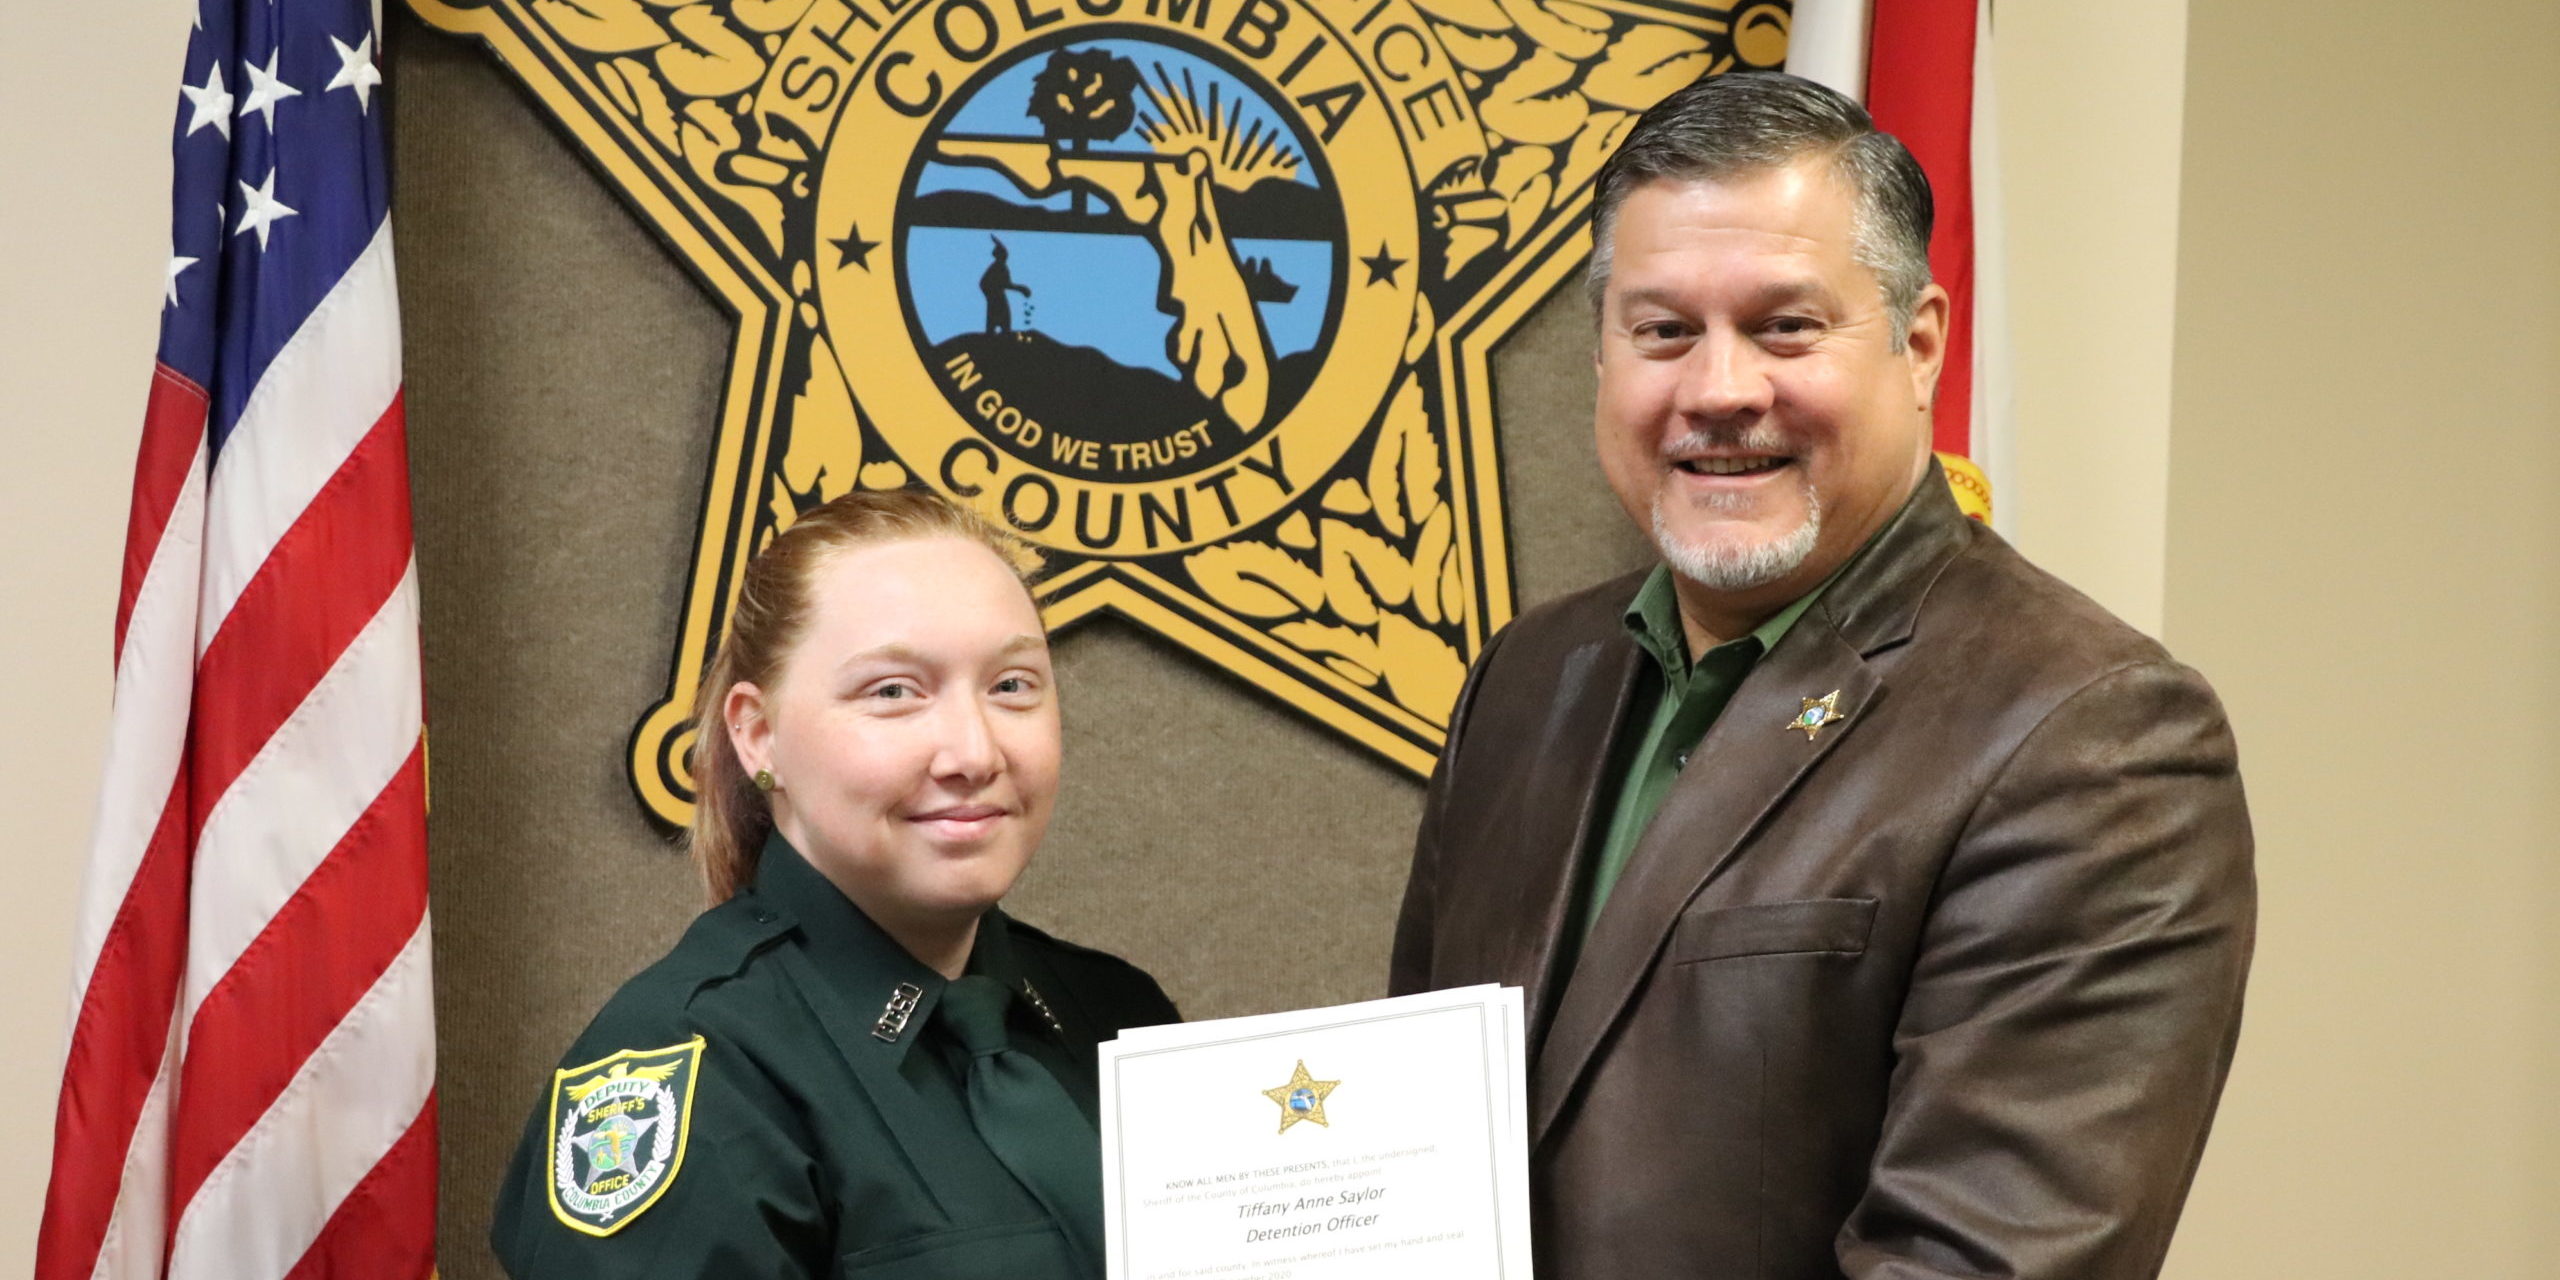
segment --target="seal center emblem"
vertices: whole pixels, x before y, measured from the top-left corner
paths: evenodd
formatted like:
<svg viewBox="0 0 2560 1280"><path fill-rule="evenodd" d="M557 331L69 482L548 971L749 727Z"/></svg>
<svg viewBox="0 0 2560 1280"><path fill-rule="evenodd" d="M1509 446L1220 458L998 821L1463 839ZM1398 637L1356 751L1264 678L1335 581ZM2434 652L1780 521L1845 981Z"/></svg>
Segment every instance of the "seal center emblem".
<svg viewBox="0 0 2560 1280"><path fill-rule="evenodd" d="M978 421L982 437L1024 463L1095 481L1153 481L1230 463L1303 400L1337 325L1344 257L1341 211L1322 154L1250 78L1211 54L1165 41L1123 37L1033 42L954 98L913 157L901 205L899 290L913 345L936 369L951 409Z"/></svg>
<svg viewBox="0 0 2560 1280"><path fill-rule="evenodd" d="M1417 257L1417 184L1393 117L1375 105L1374 70L1342 49L1313 11L1264 0L1226 11L1168 0L1086 0L1048 6L944 0L903 10L837 124L864 144L832 146L818 195L821 231L844 227L866 251L819 275L823 317L866 417L898 454L943 488L1045 545L1083 557L1132 560L1210 545L1266 520L1305 493L1362 438L1401 371L1421 283L1416 269L1354 270L1362 245L1395 260ZM1341 182L1342 172L1396 174L1395 181Z"/></svg>

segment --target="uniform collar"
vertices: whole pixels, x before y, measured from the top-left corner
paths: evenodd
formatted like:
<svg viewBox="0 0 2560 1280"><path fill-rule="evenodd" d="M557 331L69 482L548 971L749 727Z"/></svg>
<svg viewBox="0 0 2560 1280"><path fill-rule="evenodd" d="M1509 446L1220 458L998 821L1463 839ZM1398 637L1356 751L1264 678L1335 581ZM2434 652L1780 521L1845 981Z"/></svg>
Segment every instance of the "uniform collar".
<svg viewBox="0 0 2560 1280"><path fill-rule="evenodd" d="M868 1044L894 1060L902 1059L924 1030L948 980L910 954L778 833L768 835L750 891L764 908L778 912L796 927L810 962L841 1001L847 1014L863 1024L844 1039ZM1025 988L1007 917L992 907L981 917L966 972L991 976L1019 994Z"/></svg>
<svg viewBox="0 0 2560 1280"><path fill-rule="evenodd" d="M1798 598L1747 635L1718 645L1692 661L1670 568L1658 563L1643 581L1624 614L1624 624L1635 641L1650 655L1676 689L1682 684L1695 665L1704 665L1710 653L1732 653L1746 663L1773 649L1829 585L1829 578Z"/></svg>

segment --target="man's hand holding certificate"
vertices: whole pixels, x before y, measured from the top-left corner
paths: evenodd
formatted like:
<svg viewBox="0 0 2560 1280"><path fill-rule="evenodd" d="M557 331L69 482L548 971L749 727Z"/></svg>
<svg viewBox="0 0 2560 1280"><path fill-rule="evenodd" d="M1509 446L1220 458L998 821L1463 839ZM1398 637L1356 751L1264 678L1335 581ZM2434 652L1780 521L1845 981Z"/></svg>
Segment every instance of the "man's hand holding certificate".
<svg viewBox="0 0 2560 1280"><path fill-rule="evenodd" d="M1100 1047L1106 1255L1113 1280L1297 1278L1530 1275L1520 991L1479 986L1330 1008L1142 1029Z"/></svg>

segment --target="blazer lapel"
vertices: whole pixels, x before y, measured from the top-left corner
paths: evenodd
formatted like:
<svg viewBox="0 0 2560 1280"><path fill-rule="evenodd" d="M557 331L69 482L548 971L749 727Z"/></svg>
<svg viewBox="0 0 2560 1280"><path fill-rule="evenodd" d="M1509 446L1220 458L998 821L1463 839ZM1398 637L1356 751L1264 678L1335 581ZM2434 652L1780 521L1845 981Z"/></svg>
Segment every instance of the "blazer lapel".
<svg viewBox="0 0 2560 1280"><path fill-rule="evenodd" d="M1602 911L1556 1006L1546 1041L1534 1047L1531 1147L1542 1141L1574 1091L1597 1049L1649 971L1681 912L1700 890L1733 860L1751 834L1794 786L1858 727L1885 688L1854 645L1842 638L1824 604L1816 606L1749 675L1695 751L1644 834ZM1819 699L1837 690L1838 723L1810 735L1791 728L1807 698Z"/></svg>
<svg viewBox="0 0 2560 1280"><path fill-rule="evenodd" d="M1523 989L1526 1049L1534 1055L1554 1011L1560 976L1554 971L1596 824L1604 816L1612 753L1631 706L1644 658L1634 642L1614 627L1577 645L1560 669L1553 712L1541 728L1531 770L1510 799L1503 837L1508 856L1477 860L1475 867L1509 874L1477 875L1472 893L1484 895L1480 908L1465 913L1468 917L1522 921L1525 928L1487 932L1480 941L1489 951L1482 971Z"/></svg>
<svg viewBox="0 0 2560 1280"><path fill-rule="evenodd" d="M1819 601L1748 677L1696 750L1639 843L1558 998L1544 1042L1532 1039L1532 1150L1566 1108L1595 1054L1653 967L1683 909L1733 860L1778 804L1850 734L1855 733L1887 691L1868 659L1909 640L1923 602L1940 575L1977 539L1994 537L1962 515L1934 461L1900 511L1825 589ZM1839 723L1809 736L1789 728L1807 700L1836 692ZM1579 821L1586 838L1604 763L1580 792ZM1607 737L1597 747L1576 743L1590 761L1604 761L1626 703L1622 694ZM1542 955L1553 960L1555 920L1549 920ZM1491 918L1536 919L1526 912Z"/></svg>

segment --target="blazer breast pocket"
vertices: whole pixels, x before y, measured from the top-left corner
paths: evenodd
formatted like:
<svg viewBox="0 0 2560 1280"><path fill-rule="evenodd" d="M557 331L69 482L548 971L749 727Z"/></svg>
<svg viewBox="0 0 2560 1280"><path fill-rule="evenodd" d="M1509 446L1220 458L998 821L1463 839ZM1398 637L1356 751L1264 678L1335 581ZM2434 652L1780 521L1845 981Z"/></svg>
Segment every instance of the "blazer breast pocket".
<svg viewBox="0 0 2560 1280"><path fill-rule="evenodd" d="M1860 954L1865 950L1879 902L1870 898L1817 899L1727 907L1685 915L1674 930L1667 957L1675 965L1753 956L1800 954Z"/></svg>

